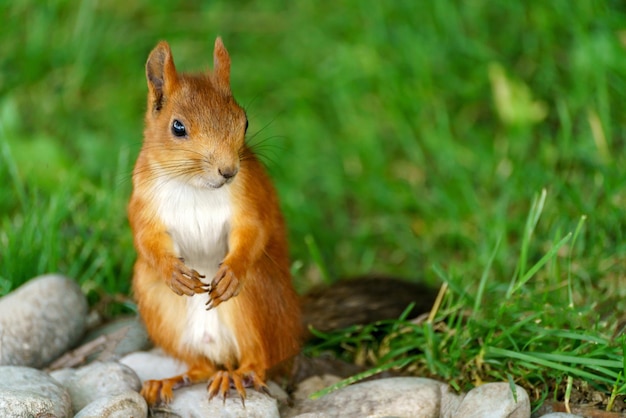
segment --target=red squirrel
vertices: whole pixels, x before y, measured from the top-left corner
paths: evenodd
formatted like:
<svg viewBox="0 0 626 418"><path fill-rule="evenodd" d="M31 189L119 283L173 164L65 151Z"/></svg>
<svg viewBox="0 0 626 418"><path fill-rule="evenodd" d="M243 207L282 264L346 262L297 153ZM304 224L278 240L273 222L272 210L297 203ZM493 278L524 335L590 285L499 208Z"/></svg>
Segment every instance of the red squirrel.
<svg viewBox="0 0 626 418"><path fill-rule="evenodd" d="M150 405L171 402L175 388L206 381L209 400L219 395L225 399L232 384L243 401L248 387L266 390L266 374L269 369L299 352L302 336L300 305L291 281L285 226L276 193L263 166L244 141L248 124L245 111L233 98L230 85L230 57L219 36L215 41L212 72L189 74L177 72L169 45L161 41L150 53L146 65L148 92L143 145L133 172L133 189L128 212L138 258L134 267L133 290L140 314L153 341L171 355L187 364L189 369L186 373L163 380L150 380L143 383L142 394Z"/></svg>

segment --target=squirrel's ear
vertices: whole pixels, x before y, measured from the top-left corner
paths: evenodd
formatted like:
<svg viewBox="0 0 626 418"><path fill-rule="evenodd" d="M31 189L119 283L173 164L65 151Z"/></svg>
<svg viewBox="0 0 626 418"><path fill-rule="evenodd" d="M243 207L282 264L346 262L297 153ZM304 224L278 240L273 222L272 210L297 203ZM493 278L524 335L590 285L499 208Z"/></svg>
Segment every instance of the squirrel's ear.
<svg viewBox="0 0 626 418"><path fill-rule="evenodd" d="M146 75L148 83L149 92L149 96L154 110L158 110L162 107L163 101L173 89L177 82L177 75L170 47L166 41L160 41L150 54L146 63Z"/></svg>
<svg viewBox="0 0 626 418"><path fill-rule="evenodd" d="M219 87L224 90L230 92L230 67L231 63L229 55L222 41L221 37L217 37L215 42L213 58L214 58L213 71L214 75L214 79Z"/></svg>

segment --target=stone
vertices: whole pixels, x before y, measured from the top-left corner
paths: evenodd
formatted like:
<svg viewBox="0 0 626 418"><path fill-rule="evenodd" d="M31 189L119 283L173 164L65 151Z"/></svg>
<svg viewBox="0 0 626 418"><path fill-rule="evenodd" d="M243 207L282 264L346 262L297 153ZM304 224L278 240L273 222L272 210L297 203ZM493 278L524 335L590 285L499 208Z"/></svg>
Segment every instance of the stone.
<svg viewBox="0 0 626 418"><path fill-rule="evenodd" d="M497 383L487 383L473 389L467 393L461 402L457 410L450 416L454 418L482 418L486 417L497 418L530 418L530 400L525 390L518 386L514 386L517 394L517 401L514 399L511 387L508 383L499 382Z"/></svg>
<svg viewBox="0 0 626 418"><path fill-rule="evenodd" d="M62 385L65 386L70 378L73 377L76 372L76 370L71 368L65 368L63 369L59 369L49 372L49 375Z"/></svg>
<svg viewBox="0 0 626 418"><path fill-rule="evenodd" d="M121 358L119 362L131 368L137 375L142 382L146 380L161 379L172 377L178 375L187 371L187 366L183 363L167 355L160 348L158 348L148 351L132 353Z"/></svg>
<svg viewBox="0 0 626 418"><path fill-rule="evenodd" d="M287 404L290 400L289 394L277 383L271 380L267 380L267 385L270 395L280 403Z"/></svg>
<svg viewBox="0 0 626 418"><path fill-rule="evenodd" d="M441 392L441 399L440 418L452 418L458 409L466 394L458 394L453 392L449 385L443 385Z"/></svg>
<svg viewBox="0 0 626 418"><path fill-rule="evenodd" d="M84 333L85 323L88 306L86 298L75 281L60 275L45 275L33 279L0 299L0 365L20 365L41 368L72 347Z"/></svg>
<svg viewBox="0 0 626 418"><path fill-rule="evenodd" d="M134 391L126 391L117 395L105 397L95 400L87 405L76 414L74 418L143 418L148 416L148 407L143 397L138 393Z"/></svg>
<svg viewBox="0 0 626 418"><path fill-rule="evenodd" d="M313 376L306 379L299 383L296 389L293 394L293 398L297 401L304 400L308 399L310 395L332 385L337 383L342 380L340 377L327 374L320 376Z"/></svg>
<svg viewBox="0 0 626 418"><path fill-rule="evenodd" d="M278 405L276 399L252 389L247 389L247 397L245 401L245 410L236 391L231 390L228 398L224 401L220 398L215 398L209 402L207 391L207 383L199 383L199 384L174 390L174 399L169 405L159 406L151 410L151 416L165 418L186 417L226 416L230 418L245 417L279 417ZM120 362L133 369L142 381L168 378L185 372L188 368L185 364L163 353L161 349L156 348L147 352L136 352L123 357Z"/></svg>
<svg viewBox="0 0 626 418"><path fill-rule="evenodd" d="M76 370L74 374L65 379L65 386L70 393L74 412L78 412L91 403L99 399L122 394L131 391L139 392L141 389L141 382L135 372L127 366L117 362L95 362Z"/></svg>
<svg viewBox="0 0 626 418"><path fill-rule="evenodd" d="M580 415L573 414L561 412L556 412L554 413L549 413L541 416L540 418L584 418Z"/></svg>
<svg viewBox="0 0 626 418"><path fill-rule="evenodd" d="M422 418L439 418L441 406L441 394L446 385L431 379L412 377L394 377L358 383L341 389L315 400L305 400L300 404L284 415L288 417L299 417L360 416L384 416Z"/></svg>
<svg viewBox="0 0 626 418"><path fill-rule="evenodd" d="M86 336L82 339L81 344L85 344L102 336L106 337L107 341L105 351L91 357L91 361L95 358L102 361L115 360L131 353L147 349L152 346L145 327L138 317L123 317L99 326L88 332Z"/></svg>
<svg viewBox="0 0 626 418"><path fill-rule="evenodd" d="M71 400L68 391L54 379L44 372L32 368L16 366L0 366L0 416L5 417L68 417L72 416Z"/></svg>
<svg viewBox="0 0 626 418"><path fill-rule="evenodd" d="M168 405L157 408L162 417L209 417L250 418L280 418L277 401L268 395L260 393L253 389L247 389L246 393L245 408L236 391L231 389L228 397L224 400L216 397L209 402L207 391L207 385L203 383L175 390L173 401Z"/></svg>

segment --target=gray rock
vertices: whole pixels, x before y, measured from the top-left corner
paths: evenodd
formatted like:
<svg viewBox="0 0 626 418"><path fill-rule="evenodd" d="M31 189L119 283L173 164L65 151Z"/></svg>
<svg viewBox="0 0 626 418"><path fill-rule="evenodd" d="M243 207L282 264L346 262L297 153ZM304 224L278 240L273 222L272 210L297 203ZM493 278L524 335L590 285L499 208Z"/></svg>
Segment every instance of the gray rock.
<svg viewBox="0 0 626 418"><path fill-rule="evenodd" d="M108 398L112 396L123 394L129 391L139 392L141 388L141 382L133 370L126 366L117 362L96 362L76 370L72 376L66 377L65 382L65 386L70 393L74 412L80 411L89 404L101 398Z"/></svg>
<svg viewBox="0 0 626 418"><path fill-rule="evenodd" d="M53 378L59 383L64 386L66 386L69 379L75 375L76 371L75 369L69 368L63 368L65 369L60 369L49 372L49 375Z"/></svg>
<svg viewBox="0 0 626 418"><path fill-rule="evenodd" d="M287 392L277 383L271 380L267 380L267 384L270 395L280 403L287 404L290 398Z"/></svg>
<svg viewBox="0 0 626 418"><path fill-rule="evenodd" d="M383 416L422 418L439 418L441 406L440 402L442 390L447 386L431 379L407 377L396 377L376 380L355 384L339 390L316 400L306 400L299 406L290 411L286 416L296 417L320 417Z"/></svg>
<svg viewBox="0 0 626 418"><path fill-rule="evenodd" d="M293 394L294 400L299 401L305 400L309 398L312 394L332 385L337 383L342 380L340 377L333 375L325 374L321 376L312 376L304 380L298 384L296 389Z"/></svg>
<svg viewBox="0 0 626 418"><path fill-rule="evenodd" d="M76 282L60 275L45 275L33 279L0 299L0 365L21 365L39 368L46 365L75 344L84 332L86 314L88 305L85 297Z"/></svg>
<svg viewBox="0 0 626 418"><path fill-rule="evenodd" d="M146 329L142 322L136 317L126 317L117 319L113 321L97 327L89 332L80 343L84 344L94 340L99 337L104 336L108 339L104 351L95 356L96 359L103 361L117 359L130 353L150 348L152 344L149 339Z"/></svg>
<svg viewBox="0 0 626 418"><path fill-rule="evenodd" d="M116 395L102 398L93 401L78 412L74 418L143 418L148 416L148 410L147 405L143 397L138 393L134 391L127 391Z"/></svg>
<svg viewBox="0 0 626 418"><path fill-rule="evenodd" d="M573 414L561 412L556 412L554 413L549 413L541 416L541 418L584 418L580 415Z"/></svg>
<svg viewBox="0 0 626 418"><path fill-rule="evenodd" d="M72 416L71 402L70 397L66 389L44 372L27 367L11 366L1 366L0 371L0 416L9 418L14 417L68 417Z"/></svg>
<svg viewBox="0 0 626 418"><path fill-rule="evenodd" d="M529 398L525 390L519 386L515 386L517 397L517 402L514 398L510 385L507 383L487 383L471 390L465 395L458 408L452 417L457 418L530 418L530 403Z"/></svg>
<svg viewBox="0 0 626 418"><path fill-rule="evenodd" d="M452 391L449 385L443 385L441 393L441 403L440 418L450 418L455 417L455 414L464 398L465 394L459 394L452 392Z"/></svg>

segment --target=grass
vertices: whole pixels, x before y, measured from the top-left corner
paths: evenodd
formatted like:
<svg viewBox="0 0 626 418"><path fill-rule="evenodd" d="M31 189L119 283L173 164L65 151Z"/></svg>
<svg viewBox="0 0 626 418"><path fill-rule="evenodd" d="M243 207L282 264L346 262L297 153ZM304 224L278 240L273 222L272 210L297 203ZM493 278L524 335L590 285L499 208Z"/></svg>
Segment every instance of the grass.
<svg viewBox="0 0 626 418"><path fill-rule="evenodd" d="M128 291L134 254L124 209L130 192L130 170L140 146L146 89L143 68L147 54L160 38L170 41L179 69L194 70L210 67L212 41L221 34L233 60L233 90L250 117L250 142L256 145L278 187L290 232L294 279L301 292L316 283L368 272L383 272L448 287L441 304L428 321L417 324L406 319L347 331L310 350L342 346L344 355L382 365L398 362L411 371L438 377L462 389L490 380L513 380L528 388L535 403L557 396L571 376L609 393L626 394L620 324L625 307L626 249L625 188L626 8L618 1L489 2L346 1L333 5L310 1L285 4L274 0L200 3L52 1L0 2L3 29L0 39L0 275L0 295L36 275L56 270L75 278L95 303ZM110 305L110 314L133 307Z"/></svg>

